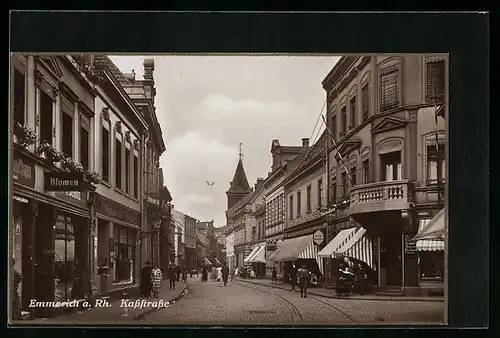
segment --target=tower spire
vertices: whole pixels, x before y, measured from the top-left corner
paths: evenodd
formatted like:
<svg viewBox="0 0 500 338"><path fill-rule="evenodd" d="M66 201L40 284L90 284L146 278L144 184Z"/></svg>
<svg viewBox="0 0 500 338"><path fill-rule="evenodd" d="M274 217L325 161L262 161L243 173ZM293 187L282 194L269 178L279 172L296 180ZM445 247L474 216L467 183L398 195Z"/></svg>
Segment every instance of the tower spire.
<svg viewBox="0 0 500 338"><path fill-rule="evenodd" d="M242 147L242 143L240 141L239 146L239 160L242 161L243 159Z"/></svg>

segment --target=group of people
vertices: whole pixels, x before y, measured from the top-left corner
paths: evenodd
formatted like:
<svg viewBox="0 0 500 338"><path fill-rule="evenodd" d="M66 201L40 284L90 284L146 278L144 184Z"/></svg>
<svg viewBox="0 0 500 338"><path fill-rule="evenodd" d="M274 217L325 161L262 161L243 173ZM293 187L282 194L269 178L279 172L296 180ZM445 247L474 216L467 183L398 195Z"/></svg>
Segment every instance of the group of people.
<svg viewBox="0 0 500 338"><path fill-rule="evenodd" d="M229 275L229 269L227 266L226 262L224 262L222 267L212 267L210 271L210 278L212 282L219 281L217 282L223 281L224 285L225 286L226 286L228 281ZM208 280L209 269L205 266L202 266L201 273L202 274L201 279L202 282L207 282Z"/></svg>
<svg viewBox="0 0 500 338"><path fill-rule="evenodd" d="M291 270L289 276L291 285L293 290L295 290L298 276L301 296L303 298L307 298L307 290L310 280L310 273L306 265L302 265L297 269L296 265L292 264ZM276 282L276 269L273 267L272 275L274 284Z"/></svg>
<svg viewBox="0 0 500 338"><path fill-rule="evenodd" d="M183 282L187 282L187 276L188 272L187 268L181 269L180 266L175 266L174 264L170 264L165 274L160 269L156 263L152 267L150 261L147 261L141 271L141 275L140 292L143 297L150 297L152 292L154 298L158 298L162 285L163 279L169 279L169 288L175 290L176 282L180 280L181 276Z"/></svg>
<svg viewBox="0 0 500 338"><path fill-rule="evenodd" d="M364 270L362 264L355 264L347 257L345 257L338 270L339 272L337 280L337 294L349 294L354 291L358 291L361 295L366 294L369 282L369 278L368 274Z"/></svg>

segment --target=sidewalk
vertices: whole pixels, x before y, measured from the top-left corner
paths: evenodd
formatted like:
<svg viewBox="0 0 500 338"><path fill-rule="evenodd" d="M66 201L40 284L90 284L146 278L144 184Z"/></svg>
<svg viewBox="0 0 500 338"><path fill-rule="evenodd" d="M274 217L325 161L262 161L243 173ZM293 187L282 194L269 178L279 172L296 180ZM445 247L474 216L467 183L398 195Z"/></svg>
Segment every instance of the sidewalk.
<svg viewBox="0 0 500 338"><path fill-rule="evenodd" d="M187 286L195 282L196 277L188 278L186 285L182 281L176 282L176 290L169 290L169 281L164 279L160 293L159 298L141 298L133 297L126 302L130 307L123 307L121 299L115 300L103 305L102 307L96 307L67 314L52 318L43 318L32 320L22 320L19 324L35 325L62 324L117 324L121 322L128 322L141 319L145 316L166 307L171 303L177 301L184 296L187 290Z"/></svg>
<svg viewBox="0 0 500 338"><path fill-rule="evenodd" d="M417 301L440 302L444 302L444 297L418 297L396 296L370 295L353 295L348 297L348 299L359 300L375 300L382 301L380 300L397 301ZM237 281L243 282L286 290L291 290L291 286L288 284L272 284L271 280L267 279L249 279L235 278L236 282ZM335 291L336 290L326 289L322 287L314 287L307 289L308 294L313 295L329 298L337 298ZM300 292L300 290L297 286L296 292Z"/></svg>

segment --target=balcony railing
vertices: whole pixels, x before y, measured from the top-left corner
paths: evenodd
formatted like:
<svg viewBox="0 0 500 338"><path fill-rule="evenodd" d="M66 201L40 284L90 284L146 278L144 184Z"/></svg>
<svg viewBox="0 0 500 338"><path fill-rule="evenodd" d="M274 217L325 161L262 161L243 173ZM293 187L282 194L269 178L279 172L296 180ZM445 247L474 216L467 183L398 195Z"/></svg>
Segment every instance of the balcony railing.
<svg viewBox="0 0 500 338"><path fill-rule="evenodd" d="M354 186L351 188L350 201L350 206L349 210L351 214L359 213L383 211L394 210L402 210L408 208L408 180L401 180L399 181L386 181Z"/></svg>

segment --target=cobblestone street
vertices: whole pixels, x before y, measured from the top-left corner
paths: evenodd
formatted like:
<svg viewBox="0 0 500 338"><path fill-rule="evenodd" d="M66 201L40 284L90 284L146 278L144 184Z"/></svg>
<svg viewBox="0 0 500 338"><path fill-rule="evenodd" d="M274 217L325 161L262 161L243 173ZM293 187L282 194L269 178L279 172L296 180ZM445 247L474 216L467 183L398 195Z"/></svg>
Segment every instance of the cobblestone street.
<svg viewBox="0 0 500 338"><path fill-rule="evenodd" d="M370 300L334 299L311 295L302 299L298 293L235 281L225 287L221 284L212 282L202 283L196 281L189 288L188 294L179 302L148 316L139 322L143 324L149 324L178 325L182 324L221 325L280 325L302 325L306 324L339 325L380 324L384 325L397 324L442 324L444 320L444 302L437 302L394 300Z"/></svg>

